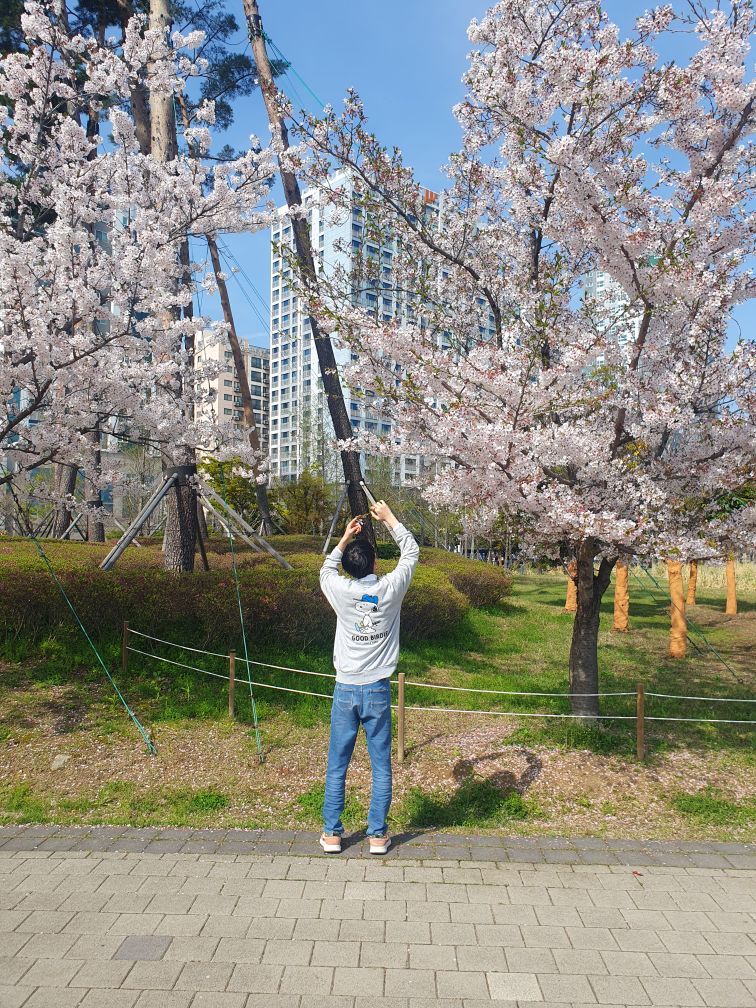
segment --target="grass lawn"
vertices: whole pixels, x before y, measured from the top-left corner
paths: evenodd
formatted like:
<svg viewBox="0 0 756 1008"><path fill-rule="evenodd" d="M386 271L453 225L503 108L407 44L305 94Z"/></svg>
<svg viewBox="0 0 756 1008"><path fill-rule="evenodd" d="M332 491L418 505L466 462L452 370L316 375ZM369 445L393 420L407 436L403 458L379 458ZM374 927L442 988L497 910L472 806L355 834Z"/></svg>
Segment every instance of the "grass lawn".
<svg viewBox="0 0 756 1008"><path fill-rule="evenodd" d="M32 821L282 827L318 825L327 742L329 700L255 688L265 761L258 762L247 687L237 685L237 721L229 721L224 681L133 654L127 675L116 678L134 711L152 730L159 753L151 758L81 639L71 630L39 642L5 641L0 669L0 822ZM434 711L407 714L408 759L396 768L392 829L433 827L528 834L756 838L753 727L647 721L648 761L635 761L635 721L606 721L592 730L567 720ZM566 692L571 617L563 613L564 578L551 574L517 576L505 606L470 610L460 631L431 643L405 642L401 666L410 681L503 690ZM603 608L600 641L601 689L632 692L640 680L650 692L753 698L755 681L756 591L745 592L738 617L724 617L723 591L702 578L698 604L689 614L729 668L694 634L687 661L667 660L665 593L642 574L642 583L631 576L631 632L611 632L611 588ZM548 713L569 711L567 699L475 695L407 686L408 705ZM753 717L753 704L648 699L647 715L745 719ZM330 654L322 647L298 652L271 644L260 648L250 627L252 659L330 673ZM361 739L348 783L347 825L363 827L370 765ZM330 680L256 668L254 679L314 692L330 693ZM143 649L211 671L225 672L224 661L148 644ZM633 715L634 697L604 697L602 714ZM116 672L120 667L120 641L108 637L101 642L105 658ZM68 757L62 767L51 769L56 756Z"/></svg>

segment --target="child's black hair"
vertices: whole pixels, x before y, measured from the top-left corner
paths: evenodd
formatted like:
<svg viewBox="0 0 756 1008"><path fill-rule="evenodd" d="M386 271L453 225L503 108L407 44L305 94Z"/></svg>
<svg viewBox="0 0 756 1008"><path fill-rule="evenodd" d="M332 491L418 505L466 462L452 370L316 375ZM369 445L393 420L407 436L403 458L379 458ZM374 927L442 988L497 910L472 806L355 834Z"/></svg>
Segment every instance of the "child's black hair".
<svg viewBox="0 0 756 1008"><path fill-rule="evenodd" d="M367 540L359 538L353 541L345 548L341 561L343 569L352 577L356 579L360 579L374 572L375 550Z"/></svg>

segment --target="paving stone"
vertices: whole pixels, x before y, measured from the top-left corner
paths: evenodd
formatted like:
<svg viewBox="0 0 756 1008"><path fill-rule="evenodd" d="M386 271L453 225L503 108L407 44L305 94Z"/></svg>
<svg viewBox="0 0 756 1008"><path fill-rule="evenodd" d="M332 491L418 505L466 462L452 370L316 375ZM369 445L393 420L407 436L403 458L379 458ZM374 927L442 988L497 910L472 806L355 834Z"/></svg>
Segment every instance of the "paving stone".
<svg viewBox="0 0 756 1008"><path fill-rule="evenodd" d="M13 958L9 956L2 956L0 959L0 989L6 985L16 984L23 976L35 963L35 959L19 958Z"/></svg>
<svg viewBox="0 0 756 1008"><path fill-rule="evenodd" d="M415 969L433 969L454 970L458 968L456 952L453 946L435 946L431 944L409 944L409 967ZM390 964L395 967L402 967L408 964L398 961Z"/></svg>
<svg viewBox="0 0 756 1008"><path fill-rule="evenodd" d="M353 996L358 994L365 997L382 996L384 985L384 972L382 968L350 967L338 966L334 969L332 991L333 995Z"/></svg>
<svg viewBox="0 0 756 1008"><path fill-rule="evenodd" d="M192 1001L192 1008L245 1008L247 1000L247 995L242 993L199 992L194 997Z"/></svg>
<svg viewBox="0 0 756 1008"><path fill-rule="evenodd" d="M172 990L183 968L181 963L170 961L143 961L134 963L122 984L123 988L143 990Z"/></svg>
<svg viewBox="0 0 756 1008"><path fill-rule="evenodd" d="M506 948L506 955L507 968L510 972L523 973L555 973L560 971L555 959L555 952L549 949L537 948L532 949L524 948ZM568 950L555 950L559 952Z"/></svg>
<svg viewBox="0 0 756 1008"><path fill-rule="evenodd" d="M609 973L616 976L650 976L657 975L657 970L648 955L642 952L622 951L603 951L601 954Z"/></svg>
<svg viewBox="0 0 756 1008"><path fill-rule="evenodd" d="M135 1008L189 1008L193 997L192 992L185 992L157 990L144 990L135 1003Z"/></svg>
<svg viewBox="0 0 756 1008"><path fill-rule="evenodd" d="M488 990L486 973L481 971L469 971L463 972L447 970L436 971L436 981L438 998L460 998L464 997L479 998L487 998ZM444 1002L437 1001L437 1003L445 1006Z"/></svg>
<svg viewBox="0 0 756 1008"><path fill-rule="evenodd" d="M700 994L695 988L692 981L686 978L658 978L644 977L641 981L653 1005L686 1006L700 1006L704 1004Z"/></svg>
<svg viewBox="0 0 756 1008"><path fill-rule="evenodd" d="M274 994L278 990L283 974L283 966L254 964L238 964L234 968L227 986L229 991L266 995Z"/></svg>
<svg viewBox="0 0 756 1008"><path fill-rule="evenodd" d="M279 989L281 993L298 994L330 994L333 976L333 968L325 967L293 966L285 966Z"/></svg>
<svg viewBox="0 0 756 1008"><path fill-rule="evenodd" d="M749 955L756 954L756 942L747 934L739 932L713 932L707 931L704 935L707 942L715 952L726 954L738 954Z"/></svg>
<svg viewBox="0 0 756 1008"><path fill-rule="evenodd" d="M571 975L538 974L537 978L545 1002L568 1002L586 1004L594 1000L594 994L586 977L575 974Z"/></svg>
<svg viewBox="0 0 756 1008"><path fill-rule="evenodd" d="M436 996L435 977L434 971L428 970L401 969L389 968L385 970L385 994L390 997L428 997L432 998Z"/></svg>
<svg viewBox="0 0 756 1008"><path fill-rule="evenodd" d="M3 986L0 989L0 1008L20 1008L24 1003L28 1003L29 996L33 995L34 989L29 987L13 986L15 987ZM60 1007L65 1008L65 1003Z"/></svg>
<svg viewBox="0 0 756 1008"><path fill-rule="evenodd" d="M40 959L33 963L28 970L23 972L24 986L39 987L63 987L67 985L84 963L78 960L66 960Z"/></svg>
<svg viewBox="0 0 756 1008"><path fill-rule="evenodd" d="M110 990L88 990L79 1004L81 1008L132 1008L138 997L138 991Z"/></svg>
<svg viewBox="0 0 756 1008"><path fill-rule="evenodd" d="M300 1008L300 997L297 995L287 995L264 993L252 993L247 996L246 1008ZM335 1003L332 1008L338 1008Z"/></svg>
<svg viewBox="0 0 756 1008"><path fill-rule="evenodd" d="M112 958L123 943L122 937L105 935L82 935L76 938L66 954L66 958L89 960L108 960Z"/></svg>
<svg viewBox="0 0 756 1008"><path fill-rule="evenodd" d="M382 942L385 935L388 941L398 942L411 940L403 936L402 928L411 928L411 934L427 934L429 942L430 929L428 924L415 924L409 925L403 922L390 922L391 933L387 936L386 925L383 921L344 919L339 922L338 940L357 941ZM299 921L298 926L303 922ZM412 940L420 940L416 938Z"/></svg>
<svg viewBox="0 0 756 1008"><path fill-rule="evenodd" d="M192 962L208 962L212 960L221 940L216 938L188 937L176 937L171 940L163 957L167 961Z"/></svg>
<svg viewBox="0 0 756 1008"><path fill-rule="evenodd" d="M575 948L602 951L609 951L618 949L612 932L607 928L575 928L569 927L565 929L569 939L569 943Z"/></svg>
<svg viewBox="0 0 756 1008"><path fill-rule="evenodd" d="M555 949L552 953L559 972L565 975L573 974L592 975L599 975L607 972L606 965L600 952L596 950L574 949Z"/></svg>
<svg viewBox="0 0 756 1008"><path fill-rule="evenodd" d="M176 983L176 989L182 990L186 989L198 991L224 991L232 972L232 964L220 963L204 963L187 963L183 967Z"/></svg>
<svg viewBox="0 0 756 1008"><path fill-rule="evenodd" d="M114 960L100 961L85 962L69 982L69 986L88 989L92 988L103 989L120 987L127 974L132 967L132 963Z"/></svg>
<svg viewBox="0 0 756 1008"><path fill-rule="evenodd" d="M589 980L598 1001L601 1005L645 1005L651 1002L638 977L589 976Z"/></svg>
<svg viewBox="0 0 756 1008"><path fill-rule="evenodd" d="M27 1000L23 1002L24 1008L75 1008L81 1001L84 993L81 989L38 987ZM27 992L30 988L24 988Z"/></svg>
<svg viewBox="0 0 756 1008"><path fill-rule="evenodd" d="M538 1001L542 1002L544 998L535 973L512 973L490 972L486 975L491 998L497 1000L524 1002Z"/></svg>
<svg viewBox="0 0 756 1008"><path fill-rule="evenodd" d="M359 965L367 967L389 967L399 969L407 967L409 962L409 945L404 943L386 942L362 942L361 945Z"/></svg>
<svg viewBox="0 0 756 1008"><path fill-rule="evenodd" d="M741 980L735 979L724 979L718 978L709 980L693 980L692 984L701 996L705 1004L714 1008L753 1008L753 995Z"/></svg>
<svg viewBox="0 0 756 1008"><path fill-rule="evenodd" d="M130 935L123 940L113 956L114 959L140 960L158 960L162 958L171 943L171 938L164 936L159 936L148 934Z"/></svg>

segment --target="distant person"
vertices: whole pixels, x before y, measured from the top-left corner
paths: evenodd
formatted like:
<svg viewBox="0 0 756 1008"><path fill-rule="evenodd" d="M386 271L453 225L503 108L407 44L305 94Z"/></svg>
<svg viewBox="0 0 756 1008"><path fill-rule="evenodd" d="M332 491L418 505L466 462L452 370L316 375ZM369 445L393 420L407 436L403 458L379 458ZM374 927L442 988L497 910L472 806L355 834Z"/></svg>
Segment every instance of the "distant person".
<svg viewBox="0 0 756 1008"><path fill-rule="evenodd" d="M324 829L319 842L325 852L340 852L344 829L341 819L345 802L345 782L360 724L365 733L372 770L372 786L367 828L371 854L385 854L390 846L387 818L392 796L391 741L391 696L390 679L396 668L399 656L399 631L401 606L419 558L419 548L413 536L397 519L384 501L378 501L371 508L372 517L387 525L400 549L400 558L394 571L380 577L376 573L376 555L373 546L365 539L354 539L363 528L360 518L350 520L339 543L324 562L320 574L321 589L337 616L333 661L336 672L323 812ZM339 562L348 577L339 575Z"/></svg>

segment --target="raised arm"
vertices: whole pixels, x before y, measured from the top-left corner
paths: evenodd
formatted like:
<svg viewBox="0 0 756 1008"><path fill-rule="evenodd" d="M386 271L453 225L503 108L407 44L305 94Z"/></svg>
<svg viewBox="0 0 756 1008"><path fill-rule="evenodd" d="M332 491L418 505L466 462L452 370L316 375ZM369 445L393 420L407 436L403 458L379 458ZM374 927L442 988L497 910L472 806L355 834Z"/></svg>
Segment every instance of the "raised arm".
<svg viewBox="0 0 756 1008"><path fill-rule="evenodd" d="M333 605L339 583L342 579L338 569L341 558L346 547L361 530L362 524L359 519L352 519L348 524L338 544L325 559L320 571L320 585L323 593L329 602Z"/></svg>
<svg viewBox="0 0 756 1008"><path fill-rule="evenodd" d="M419 547L413 535L404 525L400 523L387 504L381 500L371 506L371 512L374 518L384 522L391 532L400 550L400 557L395 569L383 577L401 597L405 595L419 559Z"/></svg>

